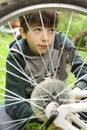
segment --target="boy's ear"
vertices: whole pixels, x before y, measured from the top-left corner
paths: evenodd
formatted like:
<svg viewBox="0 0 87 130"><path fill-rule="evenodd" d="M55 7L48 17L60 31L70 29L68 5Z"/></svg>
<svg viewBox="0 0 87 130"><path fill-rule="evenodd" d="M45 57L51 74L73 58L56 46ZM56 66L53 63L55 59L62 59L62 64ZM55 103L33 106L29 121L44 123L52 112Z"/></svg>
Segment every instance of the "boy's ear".
<svg viewBox="0 0 87 130"><path fill-rule="evenodd" d="M23 28L21 27L19 27L19 31L22 38L22 39L26 39L26 33L25 33Z"/></svg>

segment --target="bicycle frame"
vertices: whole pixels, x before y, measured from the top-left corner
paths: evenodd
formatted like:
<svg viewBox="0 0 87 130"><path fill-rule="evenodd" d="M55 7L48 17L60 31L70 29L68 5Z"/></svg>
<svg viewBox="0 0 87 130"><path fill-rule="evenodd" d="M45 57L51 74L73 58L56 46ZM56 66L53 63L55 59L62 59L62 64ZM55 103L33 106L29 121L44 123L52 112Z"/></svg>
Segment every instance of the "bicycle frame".
<svg viewBox="0 0 87 130"><path fill-rule="evenodd" d="M80 121L79 116L76 116L76 113L83 111L87 111L87 100L84 104L84 102L82 103L78 103L68 104L62 105L57 108L57 104L58 103L54 102L49 103L47 107L46 108L46 115L49 119L50 118L54 110L54 114L56 111L58 114L55 120L54 119L54 124L59 127L65 130L69 130L67 129L74 130L80 130L74 126L67 120L66 121L66 117L68 117L79 126L83 128L85 129L83 130L87 130L87 124L85 124L81 119ZM82 93L84 94L85 91L86 96L87 94L87 90L86 90Z"/></svg>

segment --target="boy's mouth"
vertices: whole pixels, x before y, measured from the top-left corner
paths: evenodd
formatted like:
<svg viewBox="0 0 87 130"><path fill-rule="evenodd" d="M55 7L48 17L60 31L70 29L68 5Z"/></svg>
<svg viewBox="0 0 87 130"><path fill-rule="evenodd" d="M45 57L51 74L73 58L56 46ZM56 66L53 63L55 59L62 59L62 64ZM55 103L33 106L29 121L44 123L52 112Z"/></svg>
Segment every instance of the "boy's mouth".
<svg viewBox="0 0 87 130"><path fill-rule="evenodd" d="M39 48L43 49L47 49L47 45L39 45Z"/></svg>

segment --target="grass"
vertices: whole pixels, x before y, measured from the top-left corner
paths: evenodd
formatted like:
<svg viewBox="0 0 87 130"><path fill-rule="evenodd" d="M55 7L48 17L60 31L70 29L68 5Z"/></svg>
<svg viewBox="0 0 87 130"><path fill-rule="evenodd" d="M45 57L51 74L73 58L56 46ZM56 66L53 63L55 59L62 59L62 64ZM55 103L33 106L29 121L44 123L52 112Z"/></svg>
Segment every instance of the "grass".
<svg viewBox="0 0 87 130"><path fill-rule="evenodd" d="M3 2L5 0L0 0L0 2Z"/></svg>
<svg viewBox="0 0 87 130"><path fill-rule="evenodd" d="M26 130L42 130L42 125L41 125L37 123L31 123L26 126ZM46 130L52 130L50 127ZM44 128L43 130L45 130Z"/></svg>
<svg viewBox="0 0 87 130"><path fill-rule="evenodd" d="M12 41L13 37L12 35L4 34L0 32L0 86L6 87L5 86L5 75L6 61L5 60L4 61L2 57L1 59L2 54L5 59L6 57L8 53L8 49L5 47L9 45L8 44ZM0 102L1 104L4 98L2 95L0 98ZM5 91L0 89L0 93L3 94L4 92Z"/></svg>

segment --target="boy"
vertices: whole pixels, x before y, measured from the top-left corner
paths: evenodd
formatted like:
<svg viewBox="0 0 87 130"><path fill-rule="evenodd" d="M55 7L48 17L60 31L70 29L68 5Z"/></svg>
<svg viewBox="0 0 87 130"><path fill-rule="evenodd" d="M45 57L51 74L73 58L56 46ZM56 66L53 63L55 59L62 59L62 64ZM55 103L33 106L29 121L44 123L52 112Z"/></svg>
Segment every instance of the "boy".
<svg viewBox="0 0 87 130"><path fill-rule="evenodd" d="M55 52L57 56L59 53L58 46L62 43L64 42L65 35L61 32L56 34L55 30L59 22L59 18L57 13L54 12L56 11L50 11L46 10L46 11L37 12L33 12L24 16L19 16L20 22L20 27L19 29L20 35L17 40L13 41L9 46L10 52L7 58L7 70L8 70L6 74L6 89L10 91L6 91L6 95L9 95L10 97L14 97L14 99L29 99L34 88L34 83L39 83L44 80L44 75L46 75L48 69L51 74L53 73L52 63L47 59L50 59L49 53L50 51L52 56ZM25 101L19 102L17 103L13 100L7 100L6 99L5 104L12 104L6 106L6 111L10 117L14 120L28 118L33 114L33 112L29 103ZM74 60L74 62L71 71L74 72L75 76L81 77L82 76L86 74L87 74L87 66L85 63L79 74L79 68L83 62L83 61L76 51L75 53ZM75 84L76 88L75 89L76 91L79 90L86 88L87 84L87 76L85 76L79 81ZM63 63L63 64L60 65L60 71L62 73L62 80L66 80L67 76L67 74L65 69L65 64L63 61L59 61ZM67 38L66 37L65 45L71 47L73 47L72 42ZM57 63L58 59L53 58L55 59L53 62L54 70L57 65ZM29 121L32 122L41 122L37 119L33 119ZM33 83L31 83L33 78L36 81ZM61 130L58 128L54 128L54 130ZM64 65L63 68L61 69L61 65ZM43 59L45 61L45 65L44 66ZM61 79L61 76L59 76L59 79ZM62 69L65 70L62 72ZM29 80L28 76L29 77L31 78ZM71 64L73 60L72 60L70 64ZM43 60L41 59L42 56ZM8 92L11 91L12 93Z"/></svg>

